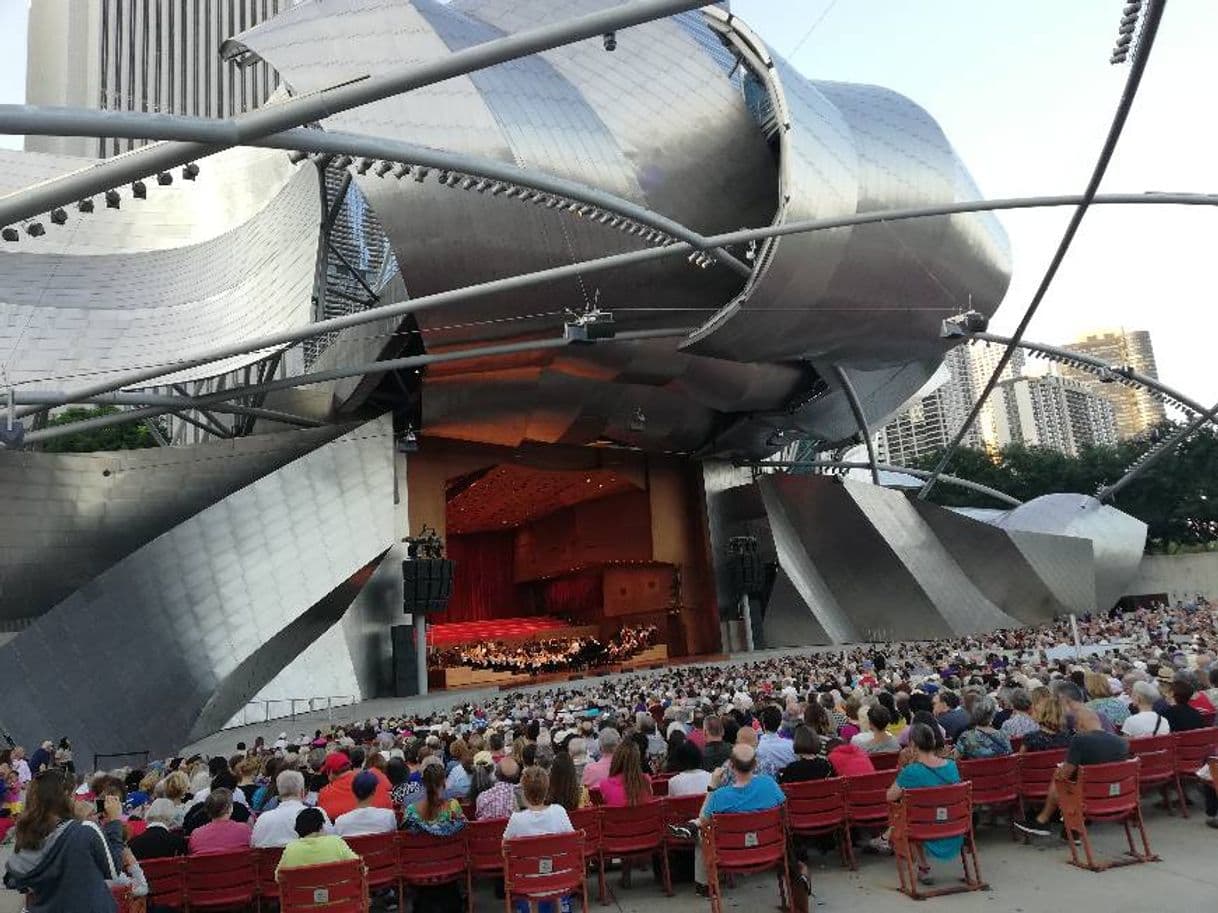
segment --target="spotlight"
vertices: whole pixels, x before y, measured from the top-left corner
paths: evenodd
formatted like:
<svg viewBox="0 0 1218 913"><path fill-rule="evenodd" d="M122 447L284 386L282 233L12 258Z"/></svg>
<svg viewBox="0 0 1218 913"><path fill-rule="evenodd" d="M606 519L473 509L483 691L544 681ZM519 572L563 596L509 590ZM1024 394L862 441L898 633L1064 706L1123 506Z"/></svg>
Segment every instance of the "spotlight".
<svg viewBox="0 0 1218 913"><path fill-rule="evenodd" d="M396 445L397 452L403 454L408 454L418 452L420 448L419 441L414 431L412 426L408 424L406 430L399 438Z"/></svg>
<svg viewBox="0 0 1218 913"><path fill-rule="evenodd" d="M422 184L430 172L429 168L422 166L418 166L414 171L414 180Z"/></svg>
<svg viewBox="0 0 1218 913"><path fill-rule="evenodd" d="M940 332L940 338L959 338L986 331L988 324L988 317L975 310L971 309L961 314L943 321Z"/></svg>
<svg viewBox="0 0 1218 913"><path fill-rule="evenodd" d="M289 160L293 165L298 164L309 158L309 153L297 150L289 153Z"/></svg>
<svg viewBox="0 0 1218 913"><path fill-rule="evenodd" d="M614 318L611 312L601 310L598 304L594 303L564 325L564 338L568 343L585 344L615 337L616 333Z"/></svg>
<svg viewBox="0 0 1218 913"><path fill-rule="evenodd" d="M612 52L616 50L617 46L616 32L610 32L603 34L602 38L604 50L608 52Z"/></svg>
<svg viewBox="0 0 1218 913"><path fill-rule="evenodd" d="M378 177L383 177L394 168L394 162L384 161L377 166L374 173Z"/></svg>
<svg viewBox="0 0 1218 913"><path fill-rule="evenodd" d="M200 168L198 164L192 162L184 166L182 170L182 176L184 180L194 181L198 176L200 172Z"/></svg>
<svg viewBox="0 0 1218 913"><path fill-rule="evenodd" d="M85 214L94 213L95 205L92 199L84 199L78 202L77 207L78 211Z"/></svg>
<svg viewBox="0 0 1218 913"><path fill-rule="evenodd" d="M370 169L374 162L374 160L369 158L362 158L357 168L357 173L360 175L365 175Z"/></svg>
<svg viewBox="0 0 1218 913"><path fill-rule="evenodd" d="M19 231L15 228L6 226L0 234L4 241L9 242L15 242L19 241L20 235Z"/></svg>
<svg viewBox="0 0 1218 913"><path fill-rule="evenodd" d="M508 186L500 182L496 182L491 189L491 196L497 196L509 190Z"/></svg>
<svg viewBox="0 0 1218 913"><path fill-rule="evenodd" d="M353 158L347 155L341 155L333 163L335 168L339 170L344 170L352 164Z"/></svg>
<svg viewBox="0 0 1218 913"><path fill-rule="evenodd" d="M411 173L411 165L403 163L398 165L392 169L392 176L399 180ZM416 180L421 180L421 178L416 173Z"/></svg>
<svg viewBox="0 0 1218 913"><path fill-rule="evenodd" d="M40 221L30 222L26 227L26 233L32 237L42 237L45 233L45 228Z"/></svg>
<svg viewBox="0 0 1218 913"><path fill-rule="evenodd" d="M646 429L647 417L641 408L636 408L629 423L630 430L637 433L643 433Z"/></svg>
<svg viewBox="0 0 1218 913"><path fill-rule="evenodd" d="M471 190L477 183L476 179L467 177L464 181L461 182L461 189L466 190Z"/></svg>
<svg viewBox="0 0 1218 913"><path fill-rule="evenodd" d="M147 188L143 181L134 181L131 186L134 198L142 200L147 199Z"/></svg>
<svg viewBox="0 0 1218 913"><path fill-rule="evenodd" d="M167 172L161 172L157 174L157 182L159 186L170 186L173 182L173 176Z"/></svg>
<svg viewBox="0 0 1218 913"><path fill-rule="evenodd" d="M50 214L50 219L53 224L61 226L67 222L68 218L66 211L62 208L55 208Z"/></svg>
<svg viewBox="0 0 1218 913"><path fill-rule="evenodd" d="M117 190L112 189L106 192L105 197L107 208L118 209L121 207L121 197Z"/></svg>

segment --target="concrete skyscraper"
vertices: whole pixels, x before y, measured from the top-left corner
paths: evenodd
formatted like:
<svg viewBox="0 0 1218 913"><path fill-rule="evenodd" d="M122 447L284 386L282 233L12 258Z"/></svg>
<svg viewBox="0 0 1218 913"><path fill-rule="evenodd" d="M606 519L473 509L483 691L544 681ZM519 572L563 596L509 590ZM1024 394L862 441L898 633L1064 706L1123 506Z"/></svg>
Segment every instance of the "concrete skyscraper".
<svg viewBox="0 0 1218 913"><path fill-rule="evenodd" d="M1100 383L1093 373L1062 367L1063 376L1088 384L1094 393L1111 403L1114 410L1118 438L1123 440L1139 436L1165 420L1166 414L1164 406L1144 389L1127 387L1114 383ZM1101 359L1114 366L1129 366L1143 374L1157 378L1157 368L1150 335L1147 331L1116 329L1090 333L1069 344L1066 348Z"/></svg>
<svg viewBox="0 0 1218 913"><path fill-rule="evenodd" d="M1095 395L1089 386L1076 380L1052 374L1040 376L1010 378L1000 382L993 394L996 440L998 448L1013 443L1050 448L1077 457L1087 446L1112 445L1118 442L1114 412L1111 402Z"/></svg>

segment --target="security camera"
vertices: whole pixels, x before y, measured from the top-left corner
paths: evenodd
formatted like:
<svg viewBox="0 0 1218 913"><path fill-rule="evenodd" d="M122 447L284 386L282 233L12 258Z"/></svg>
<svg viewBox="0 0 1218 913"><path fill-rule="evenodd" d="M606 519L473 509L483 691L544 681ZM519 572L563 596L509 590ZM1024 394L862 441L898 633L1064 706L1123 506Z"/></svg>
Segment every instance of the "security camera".
<svg viewBox="0 0 1218 913"><path fill-rule="evenodd" d="M605 51L612 52L616 50L617 45L616 32L608 32L603 35L603 46Z"/></svg>

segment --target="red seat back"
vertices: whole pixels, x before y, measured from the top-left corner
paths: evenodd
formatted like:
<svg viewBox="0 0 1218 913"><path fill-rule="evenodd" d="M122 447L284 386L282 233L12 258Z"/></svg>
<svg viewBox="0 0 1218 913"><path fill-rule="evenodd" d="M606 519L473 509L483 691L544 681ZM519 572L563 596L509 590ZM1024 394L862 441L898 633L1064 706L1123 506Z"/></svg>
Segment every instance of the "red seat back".
<svg viewBox="0 0 1218 913"><path fill-rule="evenodd" d="M397 832L344 838L349 847L362 858L366 868L368 884L370 888L379 888L396 884L398 879L399 852Z"/></svg>
<svg viewBox="0 0 1218 913"><path fill-rule="evenodd" d="M589 787L589 793L590 799L593 805L600 806L604 804L602 792L598 786Z"/></svg>
<svg viewBox="0 0 1218 913"><path fill-rule="evenodd" d="M585 847L584 834L579 830L570 833L511 839L502 844L502 862L506 895L510 898L524 896L536 899L557 898L583 891L585 872Z"/></svg>
<svg viewBox="0 0 1218 913"><path fill-rule="evenodd" d="M397 866L399 876L406 884L415 886L444 884L464 878L468 862L466 833L472 825L452 836L442 838L426 834L400 832L396 841L398 856Z"/></svg>
<svg viewBox="0 0 1218 913"><path fill-rule="evenodd" d="M1151 786L1163 784L1174 779L1176 770L1176 741L1170 733L1166 735L1134 738L1129 741L1130 755L1141 759L1140 782L1142 786Z"/></svg>
<svg viewBox="0 0 1218 913"><path fill-rule="evenodd" d="M281 913L366 913L368 906L368 888L363 861L358 859L331 863L281 869L278 875Z"/></svg>
<svg viewBox="0 0 1218 913"><path fill-rule="evenodd" d="M1019 755L1019 788L1021 796L1026 799L1043 799L1047 796L1058 765L1064 762L1066 755L1066 749L1051 750L1026 753Z"/></svg>
<svg viewBox="0 0 1218 913"><path fill-rule="evenodd" d="M110 886L110 892L115 904L116 909L116 913L133 913L134 898L132 886L127 884L116 884Z"/></svg>
<svg viewBox="0 0 1218 913"><path fill-rule="evenodd" d="M141 860L140 865L149 886L148 901L149 905L162 906L179 909L183 906L185 857L170 857L165 858Z"/></svg>
<svg viewBox="0 0 1218 913"><path fill-rule="evenodd" d="M223 908L254 904L258 890L256 854L247 849L231 852L187 856L184 873L186 905L191 909Z"/></svg>
<svg viewBox="0 0 1218 913"><path fill-rule="evenodd" d="M670 796L663 799L662 803L667 843L671 846L693 846L696 841L692 838L679 838L667 833L667 825L684 824L699 817L703 805L706 799L706 794L695 794L674 797Z"/></svg>
<svg viewBox="0 0 1218 913"><path fill-rule="evenodd" d="M584 845L586 856L594 856L600 850L602 825L601 821L602 811L601 807L595 806L587 807L568 812L569 818L575 830L583 832L585 840Z"/></svg>
<svg viewBox="0 0 1218 913"><path fill-rule="evenodd" d="M882 771L897 770L899 766L900 752L881 752L871 753L870 757L873 766L876 771Z"/></svg>
<svg viewBox="0 0 1218 913"><path fill-rule="evenodd" d="M1090 819L1119 818L1137 809L1140 801L1139 782L1140 759L1136 757L1124 761L1079 767L1077 783L1084 817Z"/></svg>
<svg viewBox="0 0 1218 913"><path fill-rule="evenodd" d="M845 802L849 821L853 824L879 825L887 822L889 811L887 796L887 790L895 782L897 771L883 771L844 778L846 782Z"/></svg>
<svg viewBox="0 0 1218 913"><path fill-rule="evenodd" d="M469 868L475 873L497 873L501 871L503 863L502 848L504 832L508 819L504 818L470 822L465 831L466 836Z"/></svg>
<svg viewBox="0 0 1218 913"><path fill-rule="evenodd" d="M974 806L1012 804L1018 800L1019 792L1019 761L1015 754L990 758L958 761L957 766L962 780L971 781L971 800Z"/></svg>
<svg viewBox="0 0 1218 913"><path fill-rule="evenodd" d="M665 834L663 806L659 800L652 799L635 806L604 807L602 814L602 848L606 855L620 855L639 854L662 848Z"/></svg>
<svg viewBox="0 0 1218 913"><path fill-rule="evenodd" d="M902 836L909 840L923 841L962 836L971 832L973 799L971 783L964 782L942 787L908 789L904 791L894 811L894 830L898 832L898 839Z"/></svg>
<svg viewBox="0 0 1218 913"><path fill-rule="evenodd" d="M787 819L789 828L793 833L813 836L835 830L845 825L847 820L846 799L847 780L842 778L827 779L785 784L782 788L787 797Z"/></svg>
<svg viewBox="0 0 1218 913"><path fill-rule="evenodd" d="M1218 711L1199 711L1206 728L1214 727L1216 720L1218 720Z"/></svg>
<svg viewBox="0 0 1218 913"><path fill-rule="evenodd" d="M651 777L652 795L657 798L668 796L668 787L669 781L673 775L671 774L662 774Z"/></svg>
<svg viewBox="0 0 1218 913"><path fill-rule="evenodd" d="M1009 739L1013 753L1018 754L1023 744L1024 740L1024 736L1011 736Z"/></svg>
<svg viewBox="0 0 1218 913"><path fill-rule="evenodd" d="M1218 753L1218 728L1209 728L1172 733L1172 737L1175 741L1177 773L1191 776L1204 764L1209 756Z"/></svg>
<svg viewBox="0 0 1218 913"><path fill-rule="evenodd" d="M768 868L782 861L786 853L786 830L783 805L772 809L757 812L716 814L712 816L706 838L707 845L715 867L721 871L748 872Z"/></svg>
<svg viewBox="0 0 1218 913"><path fill-rule="evenodd" d="M259 896L267 898L277 898L279 891L276 876L276 870L283 853L283 847L254 848L255 860L255 867L257 875Z"/></svg>

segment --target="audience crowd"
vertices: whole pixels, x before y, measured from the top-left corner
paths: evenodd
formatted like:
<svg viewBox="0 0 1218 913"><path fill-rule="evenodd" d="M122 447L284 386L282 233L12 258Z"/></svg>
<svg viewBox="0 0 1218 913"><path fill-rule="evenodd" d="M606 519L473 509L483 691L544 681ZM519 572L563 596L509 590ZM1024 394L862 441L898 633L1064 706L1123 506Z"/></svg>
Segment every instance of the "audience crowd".
<svg viewBox="0 0 1218 913"><path fill-rule="evenodd" d="M68 742L45 742L29 756L18 745L0 755L0 826L13 840L4 884L29 893L28 910L105 910L106 883L129 881L139 893L144 882L139 860L256 847L286 847L280 866L299 866L353 857L345 838L403 829L440 838L461 831L470 819L507 819L507 838L572 830L570 813L597 801L607 806L637 805L652 796L654 777L665 776L669 796L708 794L699 818L676 830L691 833L719 812L763 810L784 801L779 784L870 772L878 755L895 754L900 771L890 793L959 781L956 761L1065 747L1064 777L1085 765L1126 757L1129 739L1212 726L1218 697L1218 634L1215 611L1203 602L1188 606L1157 606L1078 619L1081 649L1059 650L1074 636L1069 622L948 640L878 644L702 666L670 666L658 672L507 693L486 701L458 701L447 711L359 720L290 738L239 743L230 757L174 757L137 768L77 775ZM1057 806L1052 793L1044 806L1017 824L1025 833L1050 837ZM958 856L957 841L931 847L918 877L931 881L930 861ZM1218 797L1201 772L1207 826L1218 829ZM645 645L655 629L626 629L617 644ZM885 835L859 834L860 844L874 852L888 852ZM706 889L701 855L694 862L699 892ZM793 857L805 892L807 870Z"/></svg>

